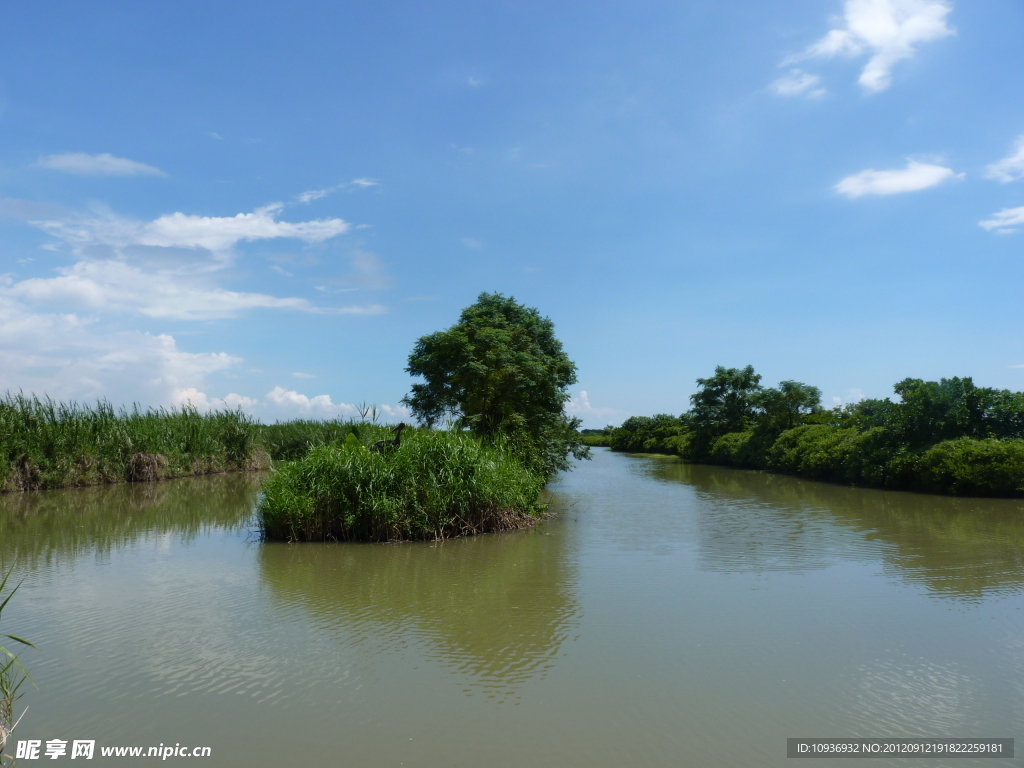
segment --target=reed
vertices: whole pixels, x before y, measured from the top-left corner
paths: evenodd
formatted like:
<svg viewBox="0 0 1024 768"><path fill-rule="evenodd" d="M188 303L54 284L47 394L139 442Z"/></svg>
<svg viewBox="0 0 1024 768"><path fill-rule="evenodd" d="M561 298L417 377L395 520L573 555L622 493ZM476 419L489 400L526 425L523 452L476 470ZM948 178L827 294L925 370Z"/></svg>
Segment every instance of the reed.
<svg viewBox="0 0 1024 768"><path fill-rule="evenodd" d="M4 759L10 756L3 754L7 743L20 718L15 719L15 703L20 696L19 690L28 677L18 658L17 654L0 645L0 765L4 764ZM13 571L13 566L0 579L0 621L4 609L18 588L7 589L8 582ZM30 642L10 634L0 635L4 642L12 641L27 647L35 647Z"/></svg>
<svg viewBox="0 0 1024 768"><path fill-rule="evenodd" d="M8 491L41 489L155 479L250 468L267 463L263 451L259 449L259 424L242 412L226 411L204 414L191 407L164 409L116 408L104 400L92 406L57 402L32 396L8 394L0 399L0 490Z"/></svg>
<svg viewBox="0 0 1024 768"><path fill-rule="evenodd" d="M282 465L265 483L256 514L265 539L291 541L389 541L411 539L437 539L517 528L532 524L544 509L538 500L545 479L526 469L514 453L501 444L487 446L472 435L451 431L407 430L398 449L380 452L368 449L388 431L374 425L362 425L358 439L353 432L342 445L314 447L302 459Z"/></svg>
<svg viewBox="0 0 1024 768"><path fill-rule="evenodd" d="M313 447L342 445L349 434L354 434L357 439L362 431L368 428L367 422L341 421L294 420L287 422L279 422L274 424L261 426L259 432L259 442L272 459L290 461L302 457Z"/></svg>

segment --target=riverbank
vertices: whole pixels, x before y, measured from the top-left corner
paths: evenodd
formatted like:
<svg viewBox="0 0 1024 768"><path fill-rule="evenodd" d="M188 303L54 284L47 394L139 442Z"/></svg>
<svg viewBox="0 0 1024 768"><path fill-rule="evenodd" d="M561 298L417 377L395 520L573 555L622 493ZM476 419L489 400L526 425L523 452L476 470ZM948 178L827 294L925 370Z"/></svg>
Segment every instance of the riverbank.
<svg viewBox="0 0 1024 768"><path fill-rule="evenodd" d="M374 440L388 435L384 426L356 422L300 420L264 426L240 411L200 412L193 408L163 409L116 408L102 401L93 406L59 403L18 394L0 398L0 493L148 481L228 472L266 470L274 460L294 460L315 446L341 444L352 433Z"/></svg>
<svg viewBox="0 0 1024 768"><path fill-rule="evenodd" d="M907 490L947 495L1008 498L1024 497L1024 439L982 439L960 438L941 442L921 451L902 450L887 444L887 434L879 430L862 431L820 424L802 426L784 432L772 441L760 441L755 431L726 434L715 440L707 457L694 457L685 435L659 440L647 440L641 445L609 441L613 451L677 456L690 463L772 471L808 479L862 487Z"/></svg>
<svg viewBox="0 0 1024 768"><path fill-rule="evenodd" d="M714 377L697 380L701 390L690 398L693 408L680 416L664 414L628 418L621 426L589 437L596 445L603 441L614 451L673 454L693 463L766 470L848 485L963 496L1024 498L1024 393L975 386L970 378L954 378L931 382L908 378L893 386L899 400L866 400L829 410L821 408L818 388L792 381L782 381L777 388L762 388L759 377L750 366L742 370L717 368Z"/></svg>
<svg viewBox="0 0 1024 768"><path fill-rule="evenodd" d="M519 454L499 441L492 443L467 433L407 429L399 440L388 426L368 422L299 420L263 426L241 411L201 413L194 409L117 410L103 401L92 407L17 396L0 399L0 491L12 492L150 481L230 472L264 470L278 461L277 471L266 480L258 511L259 526L266 539L291 541L441 539L531 526L541 515L544 505L538 499L547 477L527 467Z"/></svg>

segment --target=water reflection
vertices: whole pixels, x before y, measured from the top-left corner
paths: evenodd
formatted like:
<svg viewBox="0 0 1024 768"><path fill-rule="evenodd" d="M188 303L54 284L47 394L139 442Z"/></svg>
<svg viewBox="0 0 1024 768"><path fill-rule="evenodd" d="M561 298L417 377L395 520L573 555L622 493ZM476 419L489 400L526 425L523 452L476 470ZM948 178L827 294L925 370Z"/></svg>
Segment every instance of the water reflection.
<svg viewBox="0 0 1024 768"><path fill-rule="evenodd" d="M843 487L766 473L685 464L674 460L652 460L646 465L648 476L664 482L688 484L699 492L699 541L703 567L712 570L798 570L823 567L837 560L881 559L894 575L923 584L933 593L976 602L987 594L1017 592L1024 586L1024 504L1020 500L972 499Z"/></svg>
<svg viewBox="0 0 1024 768"><path fill-rule="evenodd" d="M433 544L371 545L351 544L299 545L265 544L258 553L259 574L275 602L300 609L296 620L313 621L320 629L339 630L339 642L366 643L375 652L391 653L409 643L422 642L429 657L472 675L472 686L481 686L493 696L511 692L527 679L542 674L553 665L580 612L573 592L573 579L563 551L564 538L558 533L537 530L484 536Z"/></svg>
<svg viewBox="0 0 1024 768"><path fill-rule="evenodd" d="M123 547L145 536L172 534L187 542L211 527L230 528L243 526L251 519L255 494L260 480L259 473L234 474L180 479L171 481L90 487L78 489L0 494L0 561L18 560L19 567L32 568L72 559L86 551L107 554L114 548Z"/></svg>

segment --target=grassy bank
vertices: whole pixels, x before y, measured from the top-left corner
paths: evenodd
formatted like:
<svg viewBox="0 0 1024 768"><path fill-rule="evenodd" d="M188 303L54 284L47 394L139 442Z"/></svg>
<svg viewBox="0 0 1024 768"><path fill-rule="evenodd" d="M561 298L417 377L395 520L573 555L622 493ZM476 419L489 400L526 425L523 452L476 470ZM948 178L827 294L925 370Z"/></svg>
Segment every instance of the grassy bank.
<svg viewBox="0 0 1024 768"><path fill-rule="evenodd" d="M348 434L385 434L383 428L362 422L301 420L265 425L238 411L202 413L193 408L172 409L118 409L103 401L93 405L68 404L19 395L0 397L0 492L23 491L153 480L225 472L267 468L271 460L295 460L315 446L343 445Z"/></svg>
<svg viewBox="0 0 1024 768"><path fill-rule="evenodd" d="M18 491L149 480L255 468L268 465L266 453L259 446L260 426L241 412L200 413L194 409L116 409L105 401L92 406L59 403L20 395L9 395L0 400L0 491Z"/></svg>
<svg viewBox="0 0 1024 768"><path fill-rule="evenodd" d="M399 448L384 453L367 449L378 436L366 427L360 436L347 437L344 445L315 447L299 460L285 464L266 482L257 515L265 538L272 540L303 541L346 540L385 541L409 539L437 539L516 528L531 524L541 513L538 497L545 479L529 471L510 451L484 445L479 439L465 433L406 430Z"/></svg>

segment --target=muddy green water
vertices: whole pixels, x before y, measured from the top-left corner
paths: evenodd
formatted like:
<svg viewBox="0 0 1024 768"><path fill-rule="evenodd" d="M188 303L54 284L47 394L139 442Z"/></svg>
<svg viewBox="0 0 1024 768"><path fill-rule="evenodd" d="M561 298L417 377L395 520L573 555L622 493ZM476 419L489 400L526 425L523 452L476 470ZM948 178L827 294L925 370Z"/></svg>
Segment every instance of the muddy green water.
<svg viewBox="0 0 1024 768"><path fill-rule="evenodd" d="M240 475L131 486L0 497L0 559L15 566L25 585L3 615L3 629L33 639L40 648L22 656L38 684L21 701L30 707L16 735L23 739L95 739L98 762L153 763L152 758L101 759L99 746L181 744L212 747L212 758L180 762L225 766L790 766L785 756L787 736L1015 737L1024 751L1024 508L1020 501L971 500L843 488L757 473L684 465L672 459L620 455L599 449L593 459L553 484L555 516L534 530L440 543L389 545L262 545L249 528L258 479ZM870 765L1022 765L1024 760L874 760Z"/></svg>

